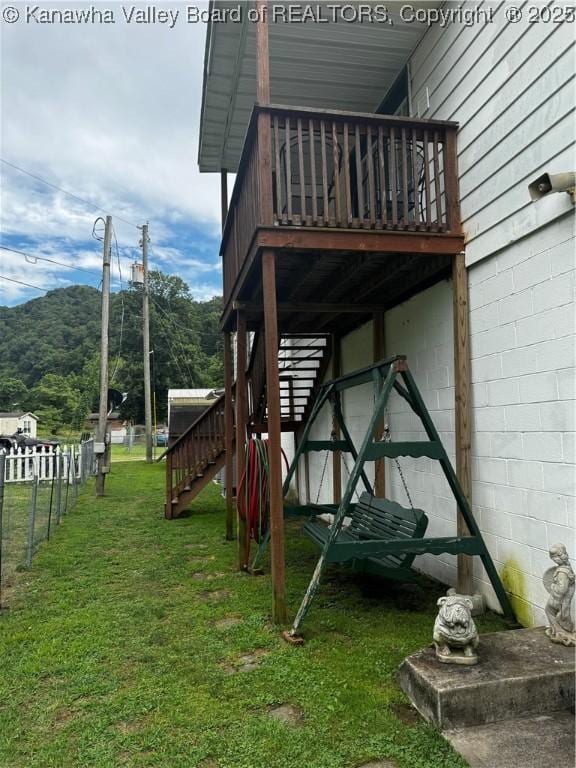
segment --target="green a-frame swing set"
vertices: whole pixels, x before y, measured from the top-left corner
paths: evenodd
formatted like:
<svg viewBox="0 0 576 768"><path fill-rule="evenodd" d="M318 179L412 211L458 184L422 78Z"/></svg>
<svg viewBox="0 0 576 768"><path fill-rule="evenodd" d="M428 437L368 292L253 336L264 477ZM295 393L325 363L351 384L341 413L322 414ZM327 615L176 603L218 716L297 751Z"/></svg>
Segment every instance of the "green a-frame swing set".
<svg viewBox="0 0 576 768"><path fill-rule="evenodd" d="M427 553L437 555L444 553L479 556L506 617L515 622L514 612L476 522L470 506L407 364L405 356L392 356L367 367L324 383L319 390L297 450L284 482L283 491L286 496L300 457L307 452L325 450L348 452L355 461L339 505L309 504L285 508L285 515L318 515L324 512L334 513L333 523L328 527L310 522L304 528L322 549L311 580L289 633L292 638L296 637L318 588L323 570L329 563L348 562L393 578L406 579L411 577L410 565L415 555ZM372 489L364 468L365 463L388 457L396 460L399 456L425 457L439 462L469 533L465 536L423 538L428 519L422 510L407 509L392 501L374 498ZM420 419L428 439L424 441L402 442L375 439L376 430L393 390L397 392ZM356 450L344 421L341 405L341 392L371 382L374 387L374 410L360 446ZM340 440L316 441L310 439L311 428L327 401L331 403L342 436ZM356 504L352 500L361 479L366 489ZM262 542L255 559L257 561L268 541L268 536ZM345 517L353 520L348 527L343 528ZM372 568L363 567L367 562Z"/></svg>

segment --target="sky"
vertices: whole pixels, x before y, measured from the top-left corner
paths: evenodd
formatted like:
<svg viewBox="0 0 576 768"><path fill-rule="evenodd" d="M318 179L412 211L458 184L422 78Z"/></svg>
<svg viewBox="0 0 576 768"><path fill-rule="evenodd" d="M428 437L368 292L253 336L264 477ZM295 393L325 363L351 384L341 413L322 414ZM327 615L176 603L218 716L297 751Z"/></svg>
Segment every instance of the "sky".
<svg viewBox="0 0 576 768"><path fill-rule="evenodd" d="M195 299L204 300L221 293L221 273L219 252L219 176L198 173L197 153L206 24L184 21L184 4L157 2L156 9L182 10L177 24L127 23L123 14L134 4L56 2L38 3L40 9L82 9L112 10L116 23L86 23L45 23L26 17L26 3L9 2L20 14L17 22L0 21L0 158L0 245L23 253L0 249L0 275L48 290L79 283L99 286L102 261L102 244L92 236L95 219L111 213L118 249L113 248L112 290L118 290L129 278L131 263L140 258L138 225L149 222L150 266L185 279ZM0 305L12 306L42 295L42 291L0 279ZM82 199L76 199L12 167L19 167ZM78 271L40 259L49 259L82 268ZM101 233L102 222L95 227Z"/></svg>

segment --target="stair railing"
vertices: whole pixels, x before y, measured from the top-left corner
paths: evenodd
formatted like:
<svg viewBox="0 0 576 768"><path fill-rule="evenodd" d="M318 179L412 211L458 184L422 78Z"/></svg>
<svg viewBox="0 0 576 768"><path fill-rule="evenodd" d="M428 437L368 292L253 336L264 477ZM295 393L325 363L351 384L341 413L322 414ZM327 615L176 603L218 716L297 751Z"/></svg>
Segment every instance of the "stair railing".
<svg viewBox="0 0 576 768"><path fill-rule="evenodd" d="M166 459L166 517L171 519L173 502L178 500L178 496L184 491L188 490L196 478L202 475L203 471L218 458L225 449L224 400L224 395L221 395L197 418L163 454Z"/></svg>

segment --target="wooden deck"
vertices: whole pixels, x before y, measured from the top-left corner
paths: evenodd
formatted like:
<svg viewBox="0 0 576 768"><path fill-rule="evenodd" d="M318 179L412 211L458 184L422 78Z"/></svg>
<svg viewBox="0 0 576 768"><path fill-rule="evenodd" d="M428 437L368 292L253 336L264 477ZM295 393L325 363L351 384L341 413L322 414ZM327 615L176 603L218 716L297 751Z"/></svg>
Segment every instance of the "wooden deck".
<svg viewBox="0 0 576 768"><path fill-rule="evenodd" d="M450 273L453 256L463 250L463 236L461 232L456 157L456 127L454 123L275 106L257 106L253 113L223 233L222 247L225 307L222 320L223 330L235 329L234 309L245 308L248 330L260 327L263 303L260 258L263 249L275 251L279 331L319 331L343 334L364 321L375 311L384 311Z"/></svg>

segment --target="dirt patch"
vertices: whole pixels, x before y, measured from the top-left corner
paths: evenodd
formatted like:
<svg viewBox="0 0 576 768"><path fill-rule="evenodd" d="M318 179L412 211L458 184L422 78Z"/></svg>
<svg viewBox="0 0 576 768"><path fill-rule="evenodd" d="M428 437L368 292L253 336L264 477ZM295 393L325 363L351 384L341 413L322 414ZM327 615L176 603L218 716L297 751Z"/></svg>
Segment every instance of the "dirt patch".
<svg viewBox="0 0 576 768"><path fill-rule="evenodd" d="M254 652L242 655L232 662L223 667L226 674L232 675L242 672L250 672L259 667L263 658L269 654L269 651L262 649L256 649Z"/></svg>
<svg viewBox="0 0 576 768"><path fill-rule="evenodd" d="M129 722L125 721L120 721L115 726L118 731L123 734L133 734L138 732L142 730L145 726L145 722L141 721L133 721Z"/></svg>
<svg viewBox="0 0 576 768"><path fill-rule="evenodd" d="M200 593L199 594L200 599L207 602L219 602L229 598L230 594L227 590L207 590Z"/></svg>
<svg viewBox="0 0 576 768"><path fill-rule="evenodd" d="M192 550L204 550L208 549L208 544L200 543L189 543L185 545L185 549Z"/></svg>
<svg viewBox="0 0 576 768"><path fill-rule="evenodd" d="M203 581L212 581L216 579L222 578L225 574L221 573L207 573L203 571L198 571L193 574L192 577L194 580Z"/></svg>
<svg viewBox="0 0 576 768"><path fill-rule="evenodd" d="M226 631L235 627L242 623L242 618L237 616L228 616L214 622L214 627L217 629Z"/></svg>
<svg viewBox="0 0 576 768"><path fill-rule="evenodd" d="M53 722L53 727L58 730L63 728L72 720L76 717L77 713L76 711L66 708L60 710L57 712Z"/></svg>
<svg viewBox="0 0 576 768"><path fill-rule="evenodd" d="M290 704L283 704L272 708L268 712L269 716L281 722L291 726L296 726L302 723L303 717L303 713L301 709Z"/></svg>
<svg viewBox="0 0 576 768"><path fill-rule="evenodd" d="M398 765L396 761L389 758L385 759L377 760L362 764L357 767L359 768L398 768Z"/></svg>
<svg viewBox="0 0 576 768"><path fill-rule="evenodd" d="M406 725L411 726L417 725L421 722L421 718L417 710L408 703L398 702L391 705L392 713L402 722Z"/></svg>
<svg viewBox="0 0 576 768"><path fill-rule="evenodd" d="M206 758L202 760L197 764L197 768L218 768L219 764L218 763L215 759L211 758Z"/></svg>
<svg viewBox="0 0 576 768"><path fill-rule="evenodd" d="M192 563L206 563L215 559L214 556L195 556L190 558L189 557L189 562Z"/></svg>

